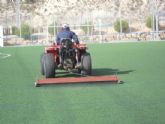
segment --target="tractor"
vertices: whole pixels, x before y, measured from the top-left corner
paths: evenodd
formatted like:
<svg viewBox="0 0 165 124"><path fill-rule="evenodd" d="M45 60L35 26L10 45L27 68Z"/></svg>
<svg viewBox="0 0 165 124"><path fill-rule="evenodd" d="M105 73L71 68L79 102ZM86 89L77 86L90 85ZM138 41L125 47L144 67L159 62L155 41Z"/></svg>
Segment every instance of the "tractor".
<svg viewBox="0 0 165 124"><path fill-rule="evenodd" d="M86 44L76 44L69 39L63 39L60 45L54 44L48 47L45 47L45 49L43 53L42 52L40 61L41 65L41 74L46 76L44 77L47 78L55 78L57 73L55 72L59 69L60 70L64 70L68 72L72 72L76 70L77 72L77 74L84 75L91 75L92 71L92 66L91 57L89 52L87 52L87 48ZM57 65L61 64L62 66L60 67ZM60 59L62 59L62 64L60 60Z"/></svg>

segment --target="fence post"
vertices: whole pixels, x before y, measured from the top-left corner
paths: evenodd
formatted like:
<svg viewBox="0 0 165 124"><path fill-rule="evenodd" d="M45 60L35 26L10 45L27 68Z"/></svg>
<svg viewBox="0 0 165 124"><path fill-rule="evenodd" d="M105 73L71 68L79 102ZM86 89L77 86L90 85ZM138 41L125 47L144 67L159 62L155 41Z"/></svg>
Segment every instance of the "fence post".
<svg viewBox="0 0 165 124"><path fill-rule="evenodd" d="M55 26L56 26L55 21L55 15L54 17L54 37L56 35L56 31Z"/></svg>
<svg viewBox="0 0 165 124"><path fill-rule="evenodd" d="M47 29L46 27L47 31L47 44L49 40L49 32L48 27L49 29L48 24L47 22Z"/></svg>
<svg viewBox="0 0 165 124"><path fill-rule="evenodd" d="M122 28L122 24L121 13L121 9L119 7L119 15L120 27L120 40L121 40Z"/></svg>
<svg viewBox="0 0 165 124"><path fill-rule="evenodd" d="M3 47L4 46L3 37L3 28L4 27L0 26L0 46Z"/></svg>
<svg viewBox="0 0 165 124"><path fill-rule="evenodd" d="M101 19L99 19L99 33L100 39L100 43L102 43L102 37L101 34L102 36L101 31L101 22L102 24Z"/></svg>

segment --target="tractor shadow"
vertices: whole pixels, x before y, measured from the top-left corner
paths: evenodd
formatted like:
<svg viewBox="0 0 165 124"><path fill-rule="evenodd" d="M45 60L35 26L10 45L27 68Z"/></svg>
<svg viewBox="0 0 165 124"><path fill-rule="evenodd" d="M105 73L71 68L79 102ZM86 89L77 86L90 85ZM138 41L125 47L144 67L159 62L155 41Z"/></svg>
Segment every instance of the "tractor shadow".
<svg viewBox="0 0 165 124"><path fill-rule="evenodd" d="M92 69L92 75L90 76L102 76L115 75L128 74L134 71L135 70L126 70L122 71L118 69L104 68L94 68L96 69ZM67 77L65 78L70 77L82 77L82 75L79 75L77 71L73 71L75 72L72 74L71 74L67 72L57 72L56 78L60 78Z"/></svg>
<svg viewBox="0 0 165 124"><path fill-rule="evenodd" d="M102 68L96 68L98 69L93 69L92 72L92 76L102 76L111 75L115 75L128 74L134 71L135 70L126 70L122 71L118 69Z"/></svg>

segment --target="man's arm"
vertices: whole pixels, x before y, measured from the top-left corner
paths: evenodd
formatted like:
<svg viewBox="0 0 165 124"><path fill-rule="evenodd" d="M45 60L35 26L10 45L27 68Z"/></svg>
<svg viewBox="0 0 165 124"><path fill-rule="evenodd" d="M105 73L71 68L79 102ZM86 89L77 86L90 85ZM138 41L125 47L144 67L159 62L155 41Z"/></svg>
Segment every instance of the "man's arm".
<svg viewBox="0 0 165 124"><path fill-rule="evenodd" d="M60 40L59 33L56 37L56 44L59 45L60 44Z"/></svg>
<svg viewBox="0 0 165 124"><path fill-rule="evenodd" d="M79 40L77 35L73 32L72 37L72 38L76 44L79 44Z"/></svg>

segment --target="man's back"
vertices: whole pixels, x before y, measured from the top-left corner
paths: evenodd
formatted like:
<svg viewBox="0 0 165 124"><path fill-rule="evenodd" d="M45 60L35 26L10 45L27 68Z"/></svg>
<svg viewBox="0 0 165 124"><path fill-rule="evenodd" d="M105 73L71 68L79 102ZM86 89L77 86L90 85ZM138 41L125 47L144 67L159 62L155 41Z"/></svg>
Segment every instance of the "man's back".
<svg viewBox="0 0 165 124"><path fill-rule="evenodd" d="M78 43L78 39L76 34L73 32L69 30L71 29L68 28L63 29L61 32L60 32L57 34L56 41L57 44L60 44L62 39L68 39L72 40L72 39L77 43Z"/></svg>

